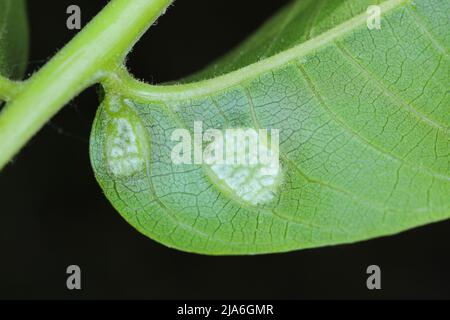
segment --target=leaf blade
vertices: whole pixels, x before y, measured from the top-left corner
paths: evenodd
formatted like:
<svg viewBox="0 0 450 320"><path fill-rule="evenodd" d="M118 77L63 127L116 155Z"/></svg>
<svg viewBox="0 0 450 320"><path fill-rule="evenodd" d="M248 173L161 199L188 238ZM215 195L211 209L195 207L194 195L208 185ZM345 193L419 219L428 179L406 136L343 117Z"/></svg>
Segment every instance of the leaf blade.
<svg viewBox="0 0 450 320"><path fill-rule="evenodd" d="M284 251L358 241L399 232L412 227L448 218L450 214L449 118L448 99L445 84L448 79L448 58L424 30L424 23L434 23L433 32L441 27L439 20L428 18L435 13L445 12L446 3L417 1L413 7L408 1L388 1L384 3L383 32L369 31L363 24L366 20L360 15L316 37L318 44L311 40L252 66L258 73L244 72L219 88L214 87L208 91L203 87L230 76L184 86L157 89L126 83L132 88L122 96L107 100L99 111L92 135L91 154L94 171L107 196L122 215L141 232L169 246L192 252L212 254L249 254ZM181 127L190 129L197 120L202 120L206 128L280 128L281 140L280 149L284 180L273 202L253 206L233 196L220 185L219 178L211 180L201 166L176 166L171 161L170 152L174 146L169 133ZM144 168L126 177L116 177L111 174L105 149L109 135L105 130L123 117L146 135L140 139L151 146L142 152ZM411 10L415 10L426 17L419 24ZM404 35L412 31L419 36L412 42ZM424 61L423 74L417 72L417 61ZM440 32L436 39L449 40ZM278 63L263 67L269 61ZM373 62L376 57L387 58Z"/></svg>

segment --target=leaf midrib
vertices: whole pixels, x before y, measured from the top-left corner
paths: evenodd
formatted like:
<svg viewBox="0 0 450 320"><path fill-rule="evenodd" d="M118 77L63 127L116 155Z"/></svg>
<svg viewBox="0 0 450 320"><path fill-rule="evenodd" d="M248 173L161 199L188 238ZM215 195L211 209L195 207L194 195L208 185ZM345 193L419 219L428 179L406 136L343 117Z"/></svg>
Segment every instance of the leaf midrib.
<svg viewBox="0 0 450 320"><path fill-rule="evenodd" d="M214 78L191 83L170 85L151 85L135 79L124 70L120 71L113 75L109 75L109 79L122 91L156 101L173 101L196 98L209 95L213 93L219 92L260 75L273 69L279 68L324 46L331 44L335 40L361 26L367 23L367 14L364 12L341 24L313 38L291 48L237 70ZM385 14L393 10L403 6L412 0L389 0L380 4L381 14Z"/></svg>

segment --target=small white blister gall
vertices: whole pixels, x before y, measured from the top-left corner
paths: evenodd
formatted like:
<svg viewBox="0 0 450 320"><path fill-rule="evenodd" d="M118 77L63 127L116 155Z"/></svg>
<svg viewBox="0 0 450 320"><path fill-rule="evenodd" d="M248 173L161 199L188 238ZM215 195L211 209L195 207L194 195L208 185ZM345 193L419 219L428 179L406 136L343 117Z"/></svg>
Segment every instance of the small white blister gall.
<svg viewBox="0 0 450 320"><path fill-rule="evenodd" d="M142 152L142 148L139 141L137 130L130 120L124 117L121 117L112 119L109 125L109 133L106 142L106 156L109 172L117 177L129 177L145 169L145 158Z"/></svg>
<svg viewBox="0 0 450 320"><path fill-rule="evenodd" d="M278 139L272 136L270 148L265 142L260 133L253 129L248 129L246 132L251 134L258 142L256 147L247 145L243 148L233 150L227 149L226 153L233 153L227 154L227 158L239 159L241 155L243 159L250 159L254 150L257 150L258 156L256 162L248 161L244 163L236 163L232 164L226 163L211 163L209 166L218 179L238 197L245 202L255 205L267 203L273 200L275 196L281 180L281 167L279 162ZM227 133L226 139L232 139ZM245 155L236 153L245 151ZM208 158L205 162L211 162Z"/></svg>

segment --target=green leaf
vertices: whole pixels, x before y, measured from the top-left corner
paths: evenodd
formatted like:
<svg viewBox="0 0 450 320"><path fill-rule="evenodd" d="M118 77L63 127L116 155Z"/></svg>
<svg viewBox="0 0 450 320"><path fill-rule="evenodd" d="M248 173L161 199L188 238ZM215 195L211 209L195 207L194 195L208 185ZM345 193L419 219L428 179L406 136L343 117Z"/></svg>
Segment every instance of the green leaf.
<svg viewBox="0 0 450 320"><path fill-rule="evenodd" d="M191 252L210 254L250 254L278 252L353 242L396 233L414 227L448 218L450 214L450 136L448 31L450 3L442 0L386 1L381 2L381 30L368 28L366 8L374 1L312 1L294 2L266 24L257 34L233 52L194 78L207 80L177 85L151 86L135 81L124 72L111 77L105 98L97 114L91 138L91 159L96 176L107 197L126 220L142 233L168 246ZM225 130L231 128L280 130L280 170L266 173L263 181L261 167L190 164L177 165L172 160L172 152L179 142L171 140L174 130L184 128L192 131L197 121L203 121L203 131L212 128ZM245 182L237 181L238 171L246 177Z"/></svg>
<svg viewBox="0 0 450 320"><path fill-rule="evenodd" d="M26 68L26 63L28 56L28 29L25 0L0 0L0 74L6 77L19 78L23 76Z"/></svg>

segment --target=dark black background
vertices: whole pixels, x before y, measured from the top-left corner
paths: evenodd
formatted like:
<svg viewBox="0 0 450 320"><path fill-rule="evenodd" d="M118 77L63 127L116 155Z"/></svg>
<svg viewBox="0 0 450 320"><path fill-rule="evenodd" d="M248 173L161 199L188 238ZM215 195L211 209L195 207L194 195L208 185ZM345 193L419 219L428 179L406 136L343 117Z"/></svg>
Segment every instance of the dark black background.
<svg viewBox="0 0 450 320"><path fill-rule="evenodd" d="M71 103L44 128L0 176L0 298L254 298L450 298L450 222L444 222L409 231L397 236L355 244L281 254L250 257L211 257L188 254L168 249L141 235L125 222L104 197L94 178L89 162L88 143L90 128L98 102L95 88L91 88ZM175 5L142 40L130 56L128 65L137 77L155 83L177 79L201 68L240 42L286 1L178 0ZM66 9L69 4L81 5L84 24L105 4L106 0L52 1L29 0L29 11L31 26L31 53L29 73L33 72L74 36L75 32L66 29ZM75 292L66 290L66 267L72 264L81 265L83 290ZM371 264L381 265L382 273L382 291L366 290L366 267Z"/></svg>

